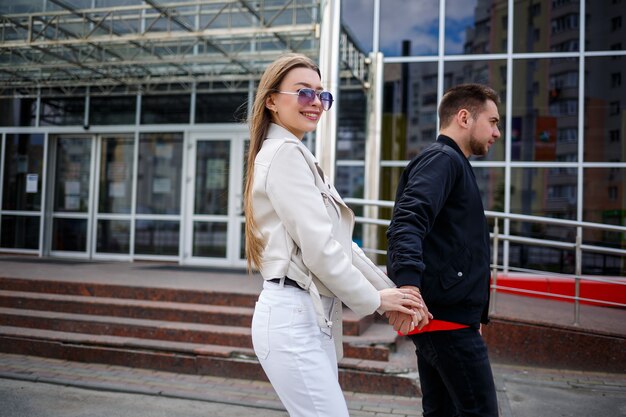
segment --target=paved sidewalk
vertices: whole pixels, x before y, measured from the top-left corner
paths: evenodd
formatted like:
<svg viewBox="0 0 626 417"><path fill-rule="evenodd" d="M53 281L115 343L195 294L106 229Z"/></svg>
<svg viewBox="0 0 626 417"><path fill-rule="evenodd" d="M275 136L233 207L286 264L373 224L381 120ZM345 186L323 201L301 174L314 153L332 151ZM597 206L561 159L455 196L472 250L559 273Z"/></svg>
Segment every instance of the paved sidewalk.
<svg viewBox="0 0 626 417"><path fill-rule="evenodd" d="M0 378L57 384L72 387L79 387L102 391L108 391L151 395L172 398L203 401L281 411L283 416L287 416L271 385L266 382L229 378L181 374L99 364L91 364L28 356L8 354L0 354ZM418 398L345 392L351 416L402 417L417 416L421 405Z"/></svg>
<svg viewBox="0 0 626 417"><path fill-rule="evenodd" d="M25 384L44 383L65 387L85 388L100 392L149 395L161 398L198 401L221 405L222 413L206 415L249 415L237 410L243 407L256 417L278 417L287 415L269 383L249 380L180 374L117 366L82 363L20 355L0 354L0 381L5 385L12 383L23 385L22 389L35 389ZM567 417L626 416L626 375L497 365L493 365L502 417ZM351 415L355 417L405 417L421 415L420 399L403 397L345 392ZM89 412L90 416L110 416ZM6 401L3 397L0 389L0 404ZM1 416L14 416L0 412Z"/></svg>

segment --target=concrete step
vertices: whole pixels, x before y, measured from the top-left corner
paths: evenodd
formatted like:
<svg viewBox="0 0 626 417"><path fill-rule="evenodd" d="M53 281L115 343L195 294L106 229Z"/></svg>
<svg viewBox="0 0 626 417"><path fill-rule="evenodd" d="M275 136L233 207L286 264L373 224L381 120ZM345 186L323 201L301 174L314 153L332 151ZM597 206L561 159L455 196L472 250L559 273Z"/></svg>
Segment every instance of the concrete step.
<svg viewBox="0 0 626 417"><path fill-rule="evenodd" d="M154 320L249 327L251 323L253 308L249 307L221 306L163 301L153 301L99 297L11 291L0 291L0 307L15 308L33 310L62 312L89 315L111 316Z"/></svg>
<svg viewBox="0 0 626 417"><path fill-rule="evenodd" d="M203 305L198 304L162 301L152 301L103 297L69 295L18 291L0 291L0 307L17 308L34 310L64 312L91 315L103 315L169 321L225 325L250 327L252 318L253 308L247 307ZM363 333L374 321L373 316L359 318L348 309L344 309L343 334L353 336L357 336Z"/></svg>
<svg viewBox="0 0 626 417"><path fill-rule="evenodd" d="M178 321L241 326L250 326L253 308L258 295L228 293L171 288L156 288L92 283L36 280L8 278L0 278L0 306L6 307L56 311L84 314L119 316L159 320ZM359 336L374 322L373 316L359 318L348 309L344 309L343 331L344 335Z"/></svg>
<svg viewBox="0 0 626 417"><path fill-rule="evenodd" d="M203 290L198 290L170 287L152 287L103 283L42 280L0 277L0 289L7 291L32 292L41 293L124 299L188 303L206 305L247 307L253 308L258 297L258 294Z"/></svg>
<svg viewBox="0 0 626 417"><path fill-rule="evenodd" d="M11 326L64 332L137 338L164 341L184 341L192 343L252 348L249 326L237 326L141 319L124 317L67 313L63 312L19 309L0 307L0 323ZM396 339L389 326L375 324L361 336L344 336L344 350L345 356L354 358L383 361L388 360L389 351Z"/></svg>
<svg viewBox="0 0 626 417"><path fill-rule="evenodd" d="M15 353L84 362L102 363L182 373L230 377L258 380L267 380L251 349L216 345L209 345L171 341L158 341L147 339L77 333L8 326L0 326L0 351L7 353ZM372 393L405 396L417 396L421 395L415 374L392 362L346 358L339 365L340 382L344 390L366 393Z"/></svg>

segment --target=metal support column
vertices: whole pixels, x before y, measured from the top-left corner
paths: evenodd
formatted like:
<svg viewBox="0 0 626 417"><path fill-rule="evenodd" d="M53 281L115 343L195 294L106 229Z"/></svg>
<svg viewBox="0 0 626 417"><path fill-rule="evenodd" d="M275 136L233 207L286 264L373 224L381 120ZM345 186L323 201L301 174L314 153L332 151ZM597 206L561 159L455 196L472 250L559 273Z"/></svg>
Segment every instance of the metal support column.
<svg viewBox="0 0 626 417"><path fill-rule="evenodd" d="M364 198L367 200L378 200L380 188L380 167L381 157L382 123L383 65L383 54L379 52L370 54L369 79L368 81L369 87L367 94L367 120L364 185ZM363 239L364 239L363 246L366 248L378 249L378 238L377 229L379 226L372 224L366 224ZM378 219L379 206L369 205L364 206L364 214L366 218L373 219Z"/></svg>
<svg viewBox="0 0 626 417"><path fill-rule="evenodd" d="M327 176L333 181L335 176L336 144L339 93L340 81L339 72L340 64L339 60L340 54L340 8L341 4L340 0L323 0L321 4L321 18L319 67L322 75L322 83L326 89L332 93L335 98L335 104L331 111L324 114L317 127L315 153L321 167Z"/></svg>

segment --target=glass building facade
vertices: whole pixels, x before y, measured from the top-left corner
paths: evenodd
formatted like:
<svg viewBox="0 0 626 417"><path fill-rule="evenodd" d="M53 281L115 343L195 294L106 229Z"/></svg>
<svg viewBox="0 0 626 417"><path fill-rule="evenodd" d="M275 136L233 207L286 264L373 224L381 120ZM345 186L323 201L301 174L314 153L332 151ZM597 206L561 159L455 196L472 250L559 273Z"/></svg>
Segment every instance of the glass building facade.
<svg viewBox="0 0 626 417"><path fill-rule="evenodd" d="M501 96L502 137L485 157L471 159L487 211L626 226L626 21L625 0L574 1L567 0L341 0L341 26L363 54L383 54L381 107L373 111L382 120L378 199L393 200L400 173L409 160L435 139L438 131L437 105L445 89L467 81L491 85ZM73 87L43 87L0 97L1 170L0 251L45 255L128 260L157 259L192 264L243 267L242 189L247 132L244 123L249 99L253 96L258 73L234 82L219 75L219 64L210 79L152 85L148 88L83 83ZM334 111L338 112L335 183L343 197L365 197L367 122L372 103L361 84L343 83ZM501 246L501 257L511 266L573 273L573 251L516 243ZM267 1L251 23L244 12L232 12L220 27L258 25L264 15L275 24L286 18L295 24L319 19L319 1L311 1L288 17L276 13L286 2ZM499 225L508 234L574 243L577 228L510 220ZM626 267L618 255L584 254L583 273L625 275ZM626 248L625 233L589 230L584 232L583 244ZM17 1L1 10L3 14L33 13L60 8L53 1ZM134 5L137 1L73 0L77 9ZM198 56L214 53L218 47L208 42L188 45ZM220 22L220 15L199 12L196 27ZM271 42L256 42L255 48L280 53L280 34ZM290 45L292 51L303 45L316 49L314 33ZM385 251L384 228L377 229L378 251ZM252 47L231 41L229 52ZM390 209L381 209L378 217L389 220ZM163 24L146 18L140 25L157 26ZM354 239L360 243L364 231L357 226ZM235 7L233 1L211 7ZM132 74L140 79L140 66Z"/></svg>
<svg viewBox="0 0 626 417"><path fill-rule="evenodd" d="M486 83L499 92L502 136L486 157L471 159L487 211L501 212L626 226L626 135L626 29L622 22L626 17L626 4L621 0L581 1L571 0L425 0L419 1L387 0L343 0L344 23L364 50L384 53L384 96L382 100L382 154L379 199L392 201L401 171L408 161L437 137L437 105L444 91L454 85L469 82ZM510 243L504 248L508 266L574 273L573 251ZM508 234L575 243L576 228L508 220L504 225ZM625 275L626 269L619 256L585 254L582 272L592 274ZM585 231L582 243L622 248L626 247L626 235L617 232ZM353 162L339 159L337 165L348 171L354 171ZM379 249L384 249L384 227L379 228ZM390 210L382 210L381 218L390 218Z"/></svg>

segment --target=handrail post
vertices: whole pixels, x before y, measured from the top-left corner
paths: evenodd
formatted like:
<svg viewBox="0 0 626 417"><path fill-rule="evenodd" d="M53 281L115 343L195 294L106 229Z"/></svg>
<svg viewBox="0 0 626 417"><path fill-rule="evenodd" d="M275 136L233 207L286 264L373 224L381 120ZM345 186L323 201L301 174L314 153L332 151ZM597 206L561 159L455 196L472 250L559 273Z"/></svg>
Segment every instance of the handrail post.
<svg viewBox="0 0 626 417"><path fill-rule="evenodd" d="M576 245L575 252L576 250L575 265L575 297L574 295L575 310L574 325L577 326L579 325L580 317L580 281L582 273L582 238L581 233L577 233L576 240Z"/></svg>
<svg viewBox="0 0 626 417"><path fill-rule="evenodd" d="M492 259L493 257L492 276L490 306L489 313L491 314L496 313L497 279L498 246L499 240L499 231L498 218L496 217L494 218L493 241L493 252Z"/></svg>

